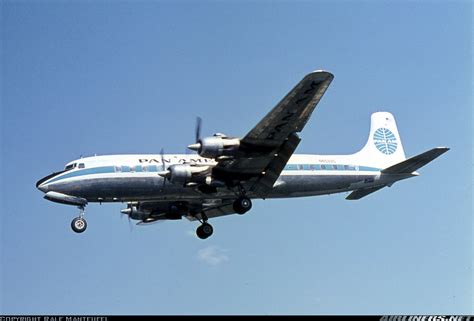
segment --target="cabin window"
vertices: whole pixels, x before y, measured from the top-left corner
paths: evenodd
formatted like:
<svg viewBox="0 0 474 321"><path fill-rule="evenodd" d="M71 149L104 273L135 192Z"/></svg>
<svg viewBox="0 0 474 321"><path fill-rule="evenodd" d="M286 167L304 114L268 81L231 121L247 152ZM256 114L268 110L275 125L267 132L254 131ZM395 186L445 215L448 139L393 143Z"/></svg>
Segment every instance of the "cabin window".
<svg viewBox="0 0 474 321"><path fill-rule="evenodd" d="M157 172L158 170L157 166L155 165L151 165L147 166L147 171L150 172Z"/></svg>
<svg viewBox="0 0 474 321"><path fill-rule="evenodd" d="M121 166L122 173L123 172L130 172L130 167L128 166Z"/></svg>
<svg viewBox="0 0 474 321"><path fill-rule="evenodd" d="M322 170L326 170L326 165L323 165L322 163L321 168Z"/></svg>
<svg viewBox="0 0 474 321"><path fill-rule="evenodd" d="M142 169L142 165L136 165L135 167L135 171L138 172L142 172L143 170Z"/></svg>
<svg viewBox="0 0 474 321"><path fill-rule="evenodd" d="M85 164L83 163L79 163L78 168L85 168Z"/></svg>
<svg viewBox="0 0 474 321"><path fill-rule="evenodd" d="M310 170L316 170L316 166L312 164L310 166L309 164Z"/></svg>
<svg viewBox="0 0 474 321"><path fill-rule="evenodd" d="M299 170L303 170L304 168L304 166L300 164L298 165L297 166L298 171Z"/></svg>
<svg viewBox="0 0 474 321"><path fill-rule="evenodd" d="M115 166L114 169L115 167L115 172L121 172L122 171L121 166Z"/></svg>
<svg viewBox="0 0 474 321"><path fill-rule="evenodd" d="M337 165L332 165L333 169L335 170L339 169L337 167Z"/></svg>

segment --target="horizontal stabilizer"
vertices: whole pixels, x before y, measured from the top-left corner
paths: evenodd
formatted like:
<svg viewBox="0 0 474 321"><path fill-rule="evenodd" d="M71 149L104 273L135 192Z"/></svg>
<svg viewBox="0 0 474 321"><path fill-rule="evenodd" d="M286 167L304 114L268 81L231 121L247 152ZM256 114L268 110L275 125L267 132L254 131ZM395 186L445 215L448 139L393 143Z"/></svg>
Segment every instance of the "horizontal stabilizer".
<svg viewBox="0 0 474 321"><path fill-rule="evenodd" d="M437 147L416 156L410 158L406 160L382 170L382 174L408 174L413 172L432 161L450 149L446 147Z"/></svg>
<svg viewBox="0 0 474 321"><path fill-rule="evenodd" d="M377 186L373 187L363 188L355 190L350 194L346 197L346 200L357 200L368 195L381 189L386 186L384 185L380 186Z"/></svg>

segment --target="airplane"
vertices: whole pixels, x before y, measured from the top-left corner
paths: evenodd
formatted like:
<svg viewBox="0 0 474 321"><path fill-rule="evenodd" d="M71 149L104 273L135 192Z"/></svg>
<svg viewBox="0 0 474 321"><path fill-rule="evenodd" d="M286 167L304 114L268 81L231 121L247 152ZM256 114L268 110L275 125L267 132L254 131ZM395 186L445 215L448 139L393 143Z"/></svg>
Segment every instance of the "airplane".
<svg viewBox="0 0 474 321"><path fill-rule="evenodd" d="M80 158L67 163L64 170L50 174L36 182L36 188L45 193L44 198L50 201L77 206L80 215L72 220L71 227L74 232L81 233L86 230L85 208L88 203L125 202L127 207L120 211L143 226L163 220L187 219L200 222L195 234L201 239L206 239L213 234L213 227L207 222L211 218L237 213L244 214L252 208L252 199L267 199L314 196L345 192L351 192L345 199L357 200L401 180L418 176L417 170L450 149L446 147L437 147L410 158L406 159L394 116L388 112L376 112L371 115L370 132L365 146L358 152L348 155L293 155L301 139L298 134L303 129L334 77L330 72L319 70L308 74L252 129L242 138L217 133L208 137L200 137L202 120L198 117L195 132L195 142L187 147L198 154L164 154L163 150L158 154L122 155L109 155Z"/></svg>

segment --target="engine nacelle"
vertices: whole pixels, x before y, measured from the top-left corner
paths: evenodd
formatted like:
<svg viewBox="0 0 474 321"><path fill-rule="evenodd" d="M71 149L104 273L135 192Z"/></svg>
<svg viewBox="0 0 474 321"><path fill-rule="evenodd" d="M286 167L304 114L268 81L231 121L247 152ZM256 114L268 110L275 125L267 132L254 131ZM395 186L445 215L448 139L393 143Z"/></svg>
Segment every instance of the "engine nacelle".
<svg viewBox="0 0 474 321"><path fill-rule="evenodd" d="M190 180L192 176L192 170L190 165L186 164L175 164L177 165L172 165L168 167L169 173L169 181L175 184L179 184L183 185L190 181Z"/></svg>
<svg viewBox="0 0 474 321"><path fill-rule="evenodd" d="M217 135L212 137L206 137L199 140L198 145L199 143L198 154L202 157L211 158L215 158L224 155L232 155L238 148L240 144L240 140L236 138L228 138L222 135Z"/></svg>

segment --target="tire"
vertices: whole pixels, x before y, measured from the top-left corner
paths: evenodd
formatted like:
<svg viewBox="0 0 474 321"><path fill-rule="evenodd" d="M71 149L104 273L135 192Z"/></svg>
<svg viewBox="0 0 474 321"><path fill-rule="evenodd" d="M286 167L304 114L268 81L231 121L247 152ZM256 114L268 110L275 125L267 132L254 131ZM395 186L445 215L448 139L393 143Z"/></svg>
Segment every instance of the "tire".
<svg viewBox="0 0 474 321"><path fill-rule="evenodd" d="M234 211L239 214L243 214L247 212L252 208L252 204L251 200L247 197L239 197L238 199L234 201L233 206Z"/></svg>
<svg viewBox="0 0 474 321"><path fill-rule="evenodd" d="M71 226L72 230L77 233L82 233L86 230L87 226L87 223L85 219L80 217L79 217L72 219Z"/></svg>
<svg viewBox="0 0 474 321"><path fill-rule="evenodd" d="M213 229L212 225L208 224L209 223L205 223L203 224L197 228L196 232L197 236L201 239L206 239L212 235L213 233Z"/></svg>

